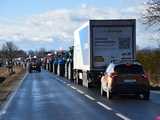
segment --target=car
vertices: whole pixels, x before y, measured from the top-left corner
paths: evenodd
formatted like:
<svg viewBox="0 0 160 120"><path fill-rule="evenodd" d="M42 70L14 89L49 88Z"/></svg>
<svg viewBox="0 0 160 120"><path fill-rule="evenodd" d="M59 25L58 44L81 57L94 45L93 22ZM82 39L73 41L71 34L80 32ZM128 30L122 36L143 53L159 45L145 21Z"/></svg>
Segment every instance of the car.
<svg viewBox="0 0 160 120"><path fill-rule="evenodd" d="M37 58L31 58L29 62L28 70L30 74L31 73L33 72L31 71L36 71L41 72L41 61Z"/></svg>
<svg viewBox="0 0 160 120"><path fill-rule="evenodd" d="M148 78L144 71L143 67L139 62L130 60L132 61L127 61L111 62L108 66L104 74L101 78L101 94L102 96L105 95L107 96L107 99L111 99L116 95L135 95L140 98L140 97L144 99L145 100L149 100L150 92L150 87Z"/></svg>

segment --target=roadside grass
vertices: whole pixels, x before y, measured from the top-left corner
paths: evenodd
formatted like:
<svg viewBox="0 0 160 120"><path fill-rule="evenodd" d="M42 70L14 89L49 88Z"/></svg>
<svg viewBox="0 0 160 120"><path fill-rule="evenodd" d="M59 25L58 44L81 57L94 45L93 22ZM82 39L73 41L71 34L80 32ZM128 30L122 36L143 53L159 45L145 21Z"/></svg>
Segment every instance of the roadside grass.
<svg viewBox="0 0 160 120"><path fill-rule="evenodd" d="M24 75L25 74L25 70L21 67L20 66L16 66L15 69L15 74L11 75L10 76L6 68L1 68L0 71L0 78L1 76L6 77L5 82L4 80L1 84L0 82L0 105L7 100L7 99L11 92L12 93L14 91L20 81Z"/></svg>
<svg viewBox="0 0 160 120"><path fill-rule="evenodd" d="M3 78L7 78L9 75L8 71L6 67L0 67L0 77Z"/></svg>

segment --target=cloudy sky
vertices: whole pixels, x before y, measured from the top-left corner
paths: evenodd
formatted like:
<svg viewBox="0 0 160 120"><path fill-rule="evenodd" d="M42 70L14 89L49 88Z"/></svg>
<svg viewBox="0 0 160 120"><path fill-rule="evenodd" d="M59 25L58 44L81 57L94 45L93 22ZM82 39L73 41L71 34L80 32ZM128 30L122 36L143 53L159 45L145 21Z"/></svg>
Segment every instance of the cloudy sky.
<svg viewBox="0 0 160 120"><path fill-rule="evenodd" d="M141 14L145 7L144 4L147 0L86 0L29 0L0 0L0 46L6 41L12 41L20 48L25 50L29 50L31 49L35 50L41 48L45 48L49 50L52 49L66 49L73 44L73 34L74 30L84 23L90 19L105 19L136 18L137 20L137 45L142 48L149 47L157 47L157 43L151 40L153 36L149 30L146 30L146 26L142 25L140 20Z"/></svg>

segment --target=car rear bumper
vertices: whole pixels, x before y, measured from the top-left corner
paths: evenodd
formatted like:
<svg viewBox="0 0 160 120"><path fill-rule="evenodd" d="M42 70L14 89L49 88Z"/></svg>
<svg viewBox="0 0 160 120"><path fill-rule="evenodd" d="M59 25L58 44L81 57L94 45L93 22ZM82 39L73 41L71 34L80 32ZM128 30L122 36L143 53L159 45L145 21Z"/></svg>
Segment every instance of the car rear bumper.
<svg viewBox="0 0 160 120"><path fill-rule="evenodd" d="M138 94L146 92L150 91L149 90L149 86L144 85L130 84L121 84L117 85L111 88L111 92L117 94Z"/></svg>
<svg viewBox="0 0 160 120"><path fill-rule="evenodd" d="M36 66L37 67L31 67L31 70L38 70L36 71L40 70L40 67Z"/></svg>

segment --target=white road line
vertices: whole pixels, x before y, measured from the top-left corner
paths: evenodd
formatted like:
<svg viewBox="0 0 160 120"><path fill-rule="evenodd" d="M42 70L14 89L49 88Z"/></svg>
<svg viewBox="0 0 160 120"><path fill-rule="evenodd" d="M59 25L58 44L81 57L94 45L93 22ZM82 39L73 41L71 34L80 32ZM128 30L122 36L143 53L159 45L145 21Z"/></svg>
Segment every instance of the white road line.
<svg viewBox="0 0 160 120"><path fill-rule="evenodd" d="M27 77L28 73L27 72L19 83L17 87L13 93L12 93L8 99L9 100L5 103L4 104L3 106L2 104L2 110L0 111L0 115L1 115L5 114L8 108L16 94L23 82L26 77Z"/></svg>
<svg viewBox="0 0 160 120"><path fill-rule="evenodd" d="M62 82L65 84L67 82Z"/></svg>
<svg viewBox="0 0 160 120"><path fill-rule="evenodd" d="M67 86L70 86L72 84L67 84Z"/></svg>
<svg viewBox="0 0 160 120"><path fill-rule="evenodd" d="M96 99L86 94L84 95L89 99L94 101Z"/></svg>
<svg viewBox="0 0 160 120"><path fill-rule="evenodd" d="M119 113L115 113L117 116L124 120L131 120L131 119Z"/></svg>
<svg viewBox="0 0 160 120"><path fill-rule="evenodd" d="M84 92L78 89L77 88L77 92L81 93L79 94L84 94Z"/></svg>
<svg viewBox="0 0 160 120"><path fill-rule="evenodd" d="M112 111L112 107L111 109L110 107L106 105L101 102L98 102L96 103L108 110Z"/></svg>
<svg viewBox="0 0 160 120"><path fill-rule="evenodd" d="M78 89L73 86L69 86L73 89Z"/></svg>
<svg viewBox="0 0 160 120"><path fill-rule="evenodd" d="M160 91L153 91L153 90L149 92L156 94L160 94Z"/></svg>

